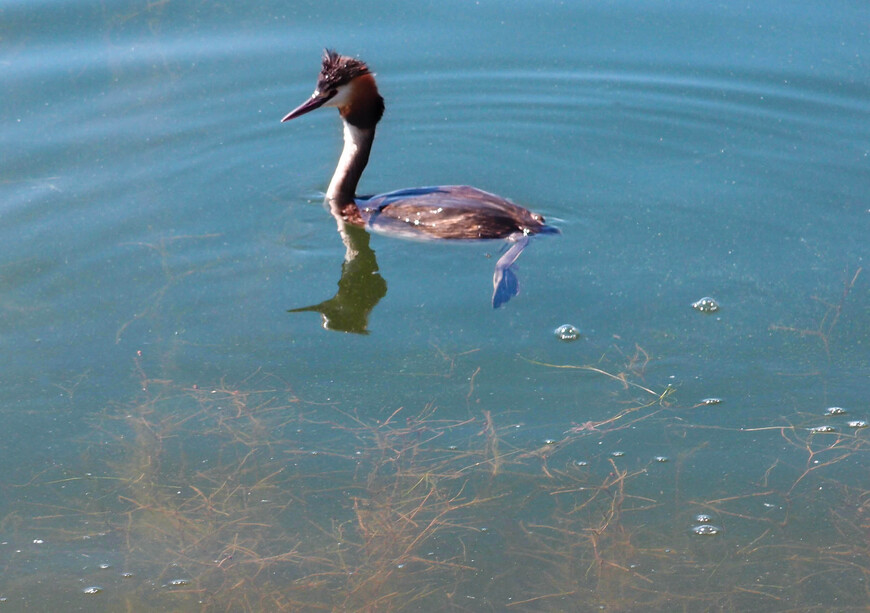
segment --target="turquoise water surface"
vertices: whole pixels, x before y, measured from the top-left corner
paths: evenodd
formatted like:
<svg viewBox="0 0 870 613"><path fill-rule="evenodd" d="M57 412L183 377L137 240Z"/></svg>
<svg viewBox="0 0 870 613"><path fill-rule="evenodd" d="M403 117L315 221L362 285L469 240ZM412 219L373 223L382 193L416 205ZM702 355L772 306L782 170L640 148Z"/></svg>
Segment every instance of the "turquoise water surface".
<svg viewBox="0 0 870 613"><path fill-rule="evenodd" d="M7 611L399 611L865 611L870 580L870 270L870 7L866 3L500 2L377 3L6 0L0 4L0 65L3 87L0 129L0 294L4 442L0 451L0 609ZM517 263L521 294L496 311L490 304L493 265L505 246L498 243L422 243L357 232L359 269L348 271L346 248L322 200L341 147L340 121L330 108L281 125L280 117L311 95L326 45L369 62L388 105L360 190L367 193L434 184L471 184L537 210L563 234L535 238ZM327 327L317 312L289 312L329 300L352 276L364 292L347 301L356 333ZM554 332L566 323L578 331L573 341ZM691 306L709 296L719 310Z"/></svg>

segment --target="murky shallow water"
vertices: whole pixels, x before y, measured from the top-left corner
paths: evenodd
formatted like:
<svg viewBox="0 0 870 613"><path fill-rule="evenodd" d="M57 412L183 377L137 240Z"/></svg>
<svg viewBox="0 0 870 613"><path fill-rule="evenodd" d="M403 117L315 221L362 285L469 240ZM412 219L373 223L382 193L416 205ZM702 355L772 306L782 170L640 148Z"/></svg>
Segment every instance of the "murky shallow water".
<svg viewBox="0 0 870 613"><path fill-rule="evenodd" d="M365 5L266 4L212 7L45 2L8 4L1 10L12 34L0 60L8 84L1 126L0 323L5 345L0 540L2 606L10 610L382 609L545 610L857 610L865 606L870 555L867 548L868 292L866 266L868 146L867 9L862 6L681 6L442 5L419 13ZM520 260L521 294L498 312L490 307L492 265L501 245L418 244L373 235L369 244L387 291L368 316L367 336L324 331L317 314L287 312L334 296L345 250L318 195L328 182L341 139L337 119L326 111L283 126L279 117L310 93L324 44L364 57L375 69L388 107L362 187L373 192L434 183L471 183L543 212L564 234L533 241ZM565 343L554 331L567 323L580 337ZM719 309L691 308L708 296Z"/></svg>

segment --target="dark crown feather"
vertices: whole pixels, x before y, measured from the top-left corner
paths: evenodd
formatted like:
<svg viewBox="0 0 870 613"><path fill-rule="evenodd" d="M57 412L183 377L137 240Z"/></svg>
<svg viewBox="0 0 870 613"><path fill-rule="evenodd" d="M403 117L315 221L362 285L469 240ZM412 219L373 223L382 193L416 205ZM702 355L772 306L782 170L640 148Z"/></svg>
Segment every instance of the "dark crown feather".
<svg viewBox="0 0 870 613"><path fill-rule="evenodd" d="M322 61L322 68L318 80L317 88L321 91L328 91L346 84L355 78L370 73L368 66L360 60L338 54L335 50L324 49Z"/></svg>

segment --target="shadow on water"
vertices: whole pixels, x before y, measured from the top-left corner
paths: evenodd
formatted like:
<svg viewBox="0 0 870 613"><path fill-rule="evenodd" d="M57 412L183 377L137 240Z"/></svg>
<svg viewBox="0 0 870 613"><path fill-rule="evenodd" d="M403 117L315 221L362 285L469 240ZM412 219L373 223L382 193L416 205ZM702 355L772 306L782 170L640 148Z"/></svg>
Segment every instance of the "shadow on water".
<svg viewBox="0 0 870 613"><path fill-rule="evenodd" d="M69 602L68 588L78 590L87 610L378 611L419 610L618 611L863 609L870 594L870 493L853 468L865 466L870 447L861 424L813 426L820 416L795 414L781 425L748 429L701 425L697 415L718 402L682 403L677 388L652 389L643 380L651 359L643 349L613 347L594 365L551 364L525 358L530 369L546 369L559 377L601 381L597 419L571 425L558 439L532 440L517 423L471 404L465 419L443 419L436 406L392 409L374 417L344 407L302 399L279 379L259 372L236 384L223 381L208 390L151 378L137 357L139 396L127 406L110 407L94 420L92 440L82 441L82 463L90 469L87 475L41 473L15 487L16 509L0 522L7 542L40 533L46 542L64 543L90 564L76 567L80 582L69 587L36 569L24 573L6 549L3 561L5 594L29 592L42 582L53 581L52 595ZM690 488L686 484L698 457L718 438L737 445L766 436L778 452L741 477L741 490ZM642 424L644 435L680 442L675 457L644 457L610 450L632 445L632 435Z"/></svg>

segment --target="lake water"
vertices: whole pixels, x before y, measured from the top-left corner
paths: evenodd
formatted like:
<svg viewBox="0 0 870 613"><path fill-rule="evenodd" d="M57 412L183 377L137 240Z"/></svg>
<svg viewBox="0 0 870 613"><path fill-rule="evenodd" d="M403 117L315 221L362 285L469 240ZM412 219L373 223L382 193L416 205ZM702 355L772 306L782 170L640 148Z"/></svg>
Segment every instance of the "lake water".
<svg viewBox="0 0 870 613"><path fill-rule="evenodd" d="M503 611L864 611L870 595L870 297L870 6L865 2L473 2L403 3L5 0L1 3L0 244L3 445L0 449L0 607L4 611L175 611L420 610ZM501 243L419 243L360 233L361 267L344 266L345 247L322 200L341 146L340 121L326 109L282 125L279 118L311 94L325 45L366 60L376 73L387 108L361 189L372 193L422 185L467 183L502 195L545 215L563 234L535 238L517 263L522 292L501 309L491 308L492 271ZM339 279L354 290L326 322L318 312L289 312L336 297ZM580 331L572 342L553 333L565 323ZM704 296L716 300L719 310L692 308Z"/></svg>

